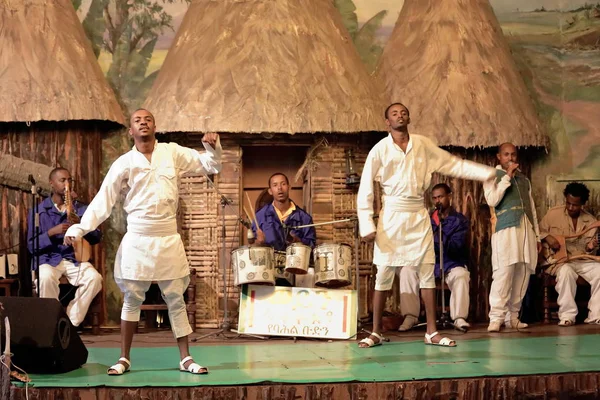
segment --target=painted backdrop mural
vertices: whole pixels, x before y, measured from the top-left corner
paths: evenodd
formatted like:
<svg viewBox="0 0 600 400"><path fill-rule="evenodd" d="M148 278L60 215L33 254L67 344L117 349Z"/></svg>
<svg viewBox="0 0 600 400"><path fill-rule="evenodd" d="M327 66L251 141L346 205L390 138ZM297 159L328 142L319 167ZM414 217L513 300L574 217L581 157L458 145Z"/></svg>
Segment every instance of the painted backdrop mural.
<svg viewBox="0 0 600 400"><path fill-rule="evenodd" d="M600 3L590 3L580 0L529 0L526 7L521 0L492 0L491 3L513 51L514 57L551 139L551 145L548 156L536 164L533 171L536 195L541 212L545 212L546 207L560 201L560 190L564 184L563 179L584 178L595 188L600 177L600 48ZM168 51L189 4L186 0L72 0L97 55L99 62L125 110L129 112L142 104ZM403 5L403 0L332 0L340 12L366 67L372 72ZM118 242L125 228L123 216L116 214L108 224L106 237L112 238L106 243L108 270L112 263ZM106 139L104 145L105 167L131 146L126 136L121 135ZM120 303L120 295L112 280L112 276L107 276L109 319L116 322ZM594 189L592 203L599 204L598 191Z"/></svg>

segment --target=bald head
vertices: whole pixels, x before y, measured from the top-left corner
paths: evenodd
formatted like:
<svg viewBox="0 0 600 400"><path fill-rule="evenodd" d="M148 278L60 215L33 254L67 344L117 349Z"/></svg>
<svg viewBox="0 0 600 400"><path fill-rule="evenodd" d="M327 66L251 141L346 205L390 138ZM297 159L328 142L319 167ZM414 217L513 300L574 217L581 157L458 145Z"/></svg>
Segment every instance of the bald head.
<svg viewBox="0 0 600 400"><path fill-rule="evenodd" d="M507 142L500 145L498 149L497 158L501 165L504 170L507 170L508 166L512 164L517 164L518 160L516 147L511 143Z"/></svg>
<svg viewBox="0 0 600 400"><path fill-rule="evenodd" d="M516 146L513 144L509 142L505 142L498 147L498 153L496 154L500 154L504 151L514 151L516 154Z"/></svg>

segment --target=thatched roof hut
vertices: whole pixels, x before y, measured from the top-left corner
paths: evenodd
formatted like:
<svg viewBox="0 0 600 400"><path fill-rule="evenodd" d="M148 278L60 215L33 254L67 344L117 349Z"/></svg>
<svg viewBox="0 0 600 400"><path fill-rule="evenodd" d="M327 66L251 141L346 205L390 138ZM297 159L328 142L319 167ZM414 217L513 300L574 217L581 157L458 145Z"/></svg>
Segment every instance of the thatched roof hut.
<svg viewBox="0 0 600 400"><path fill-rule="evenodd" d="M284 0L276 1L250 0L241 2L232 0L196 0L190 5L178 33L144 106L155 113L160 131L169 132L298 133L332 132L339 133L351 133L383 130L380 91L375 88L331 0Z"/></svg>
<svg viewBox="0 0 600 400"><path fill-rule="evenodd" d="M20 0L0 3L0 41L2 48L0 55L0 79L2 89L0 93L0 122L30 121L103 120L124 124L125 119L113 92L105 79L70 0Z"/></svg>
<svg viewBox="0 0 600 400"><path fill-rule="evenodd" d="M59 166L68 168L76 182L74 187L83 203L91 200L101 183L102 138L105 134L121 129L125 123L125 118L114 94L104 77L70 0L23 0L0 2L0 88L0 153L12 156L13 164L0 163L0 189L2 201L0 213L4 235L0 236L0 248L15 247L8 251L20 253L22 286L26 294L30 278L26 245L27 212L31 205L31 195L23 190L29 189L28 178L30 173L42 188L48 180L48 169ZM95 266L102 268L100 255L96 249Z"/></svg>
<svg viewBox="0 0 600 400"><path fill-rule="evenodd" d="M488 0L406 0L392 34L386 45L375 75L383 81L387 100L404 102L410 108L413 131L435 138L440 146L477 147L490 147L509 140L518 146L547 146L547 139L527 89L512 57L510 49Z"/></svg>

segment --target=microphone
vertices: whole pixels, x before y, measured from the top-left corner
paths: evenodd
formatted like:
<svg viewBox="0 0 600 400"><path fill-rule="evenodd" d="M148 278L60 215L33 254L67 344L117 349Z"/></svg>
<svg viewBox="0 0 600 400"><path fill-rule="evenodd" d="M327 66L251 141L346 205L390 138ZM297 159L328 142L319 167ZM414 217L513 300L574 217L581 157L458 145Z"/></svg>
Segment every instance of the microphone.
<svg viewBox="0 0 600 400"><path fill-rule="evenodd" d="M35 195L37 194L36 183L34 178L32 174L29 174L28 176L28 180L31 184L31 192L34 196Z"/></svg>
<svg viewBox="0 0 600 400"><path fill-rule="evenodd" d="M239 222L245 227L248 229L251 229L251 222L242 218L239 218Z"/></svg>
<svg viewBox="0 0 600 400"><path fill-rule="evenodd" d="M521 168L516 168L515 172L516 171L520 173L521 173L523 172L519 169ZM514 164L514 162L513 161L509 161L508 164L510 166Z"/></svg>

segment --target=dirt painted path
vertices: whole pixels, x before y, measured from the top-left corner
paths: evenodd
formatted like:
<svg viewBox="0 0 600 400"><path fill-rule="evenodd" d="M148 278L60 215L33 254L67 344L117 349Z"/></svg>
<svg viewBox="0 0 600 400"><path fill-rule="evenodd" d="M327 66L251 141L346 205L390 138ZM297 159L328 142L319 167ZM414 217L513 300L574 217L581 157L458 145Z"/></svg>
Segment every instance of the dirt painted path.
<svg viewBox="0 0 600 400"><path fill-rule="evenodd" d="M536 82L534 86L542 102L558 110L566 118L576 123L587 131L587 134L581 136L575 139L571 144L572 150L573 166L577 167L585 161L589 154L592 147L596 145L600 145L600 103L591 102L578 100L574 101L565 101L544 91Z"/></svg>

